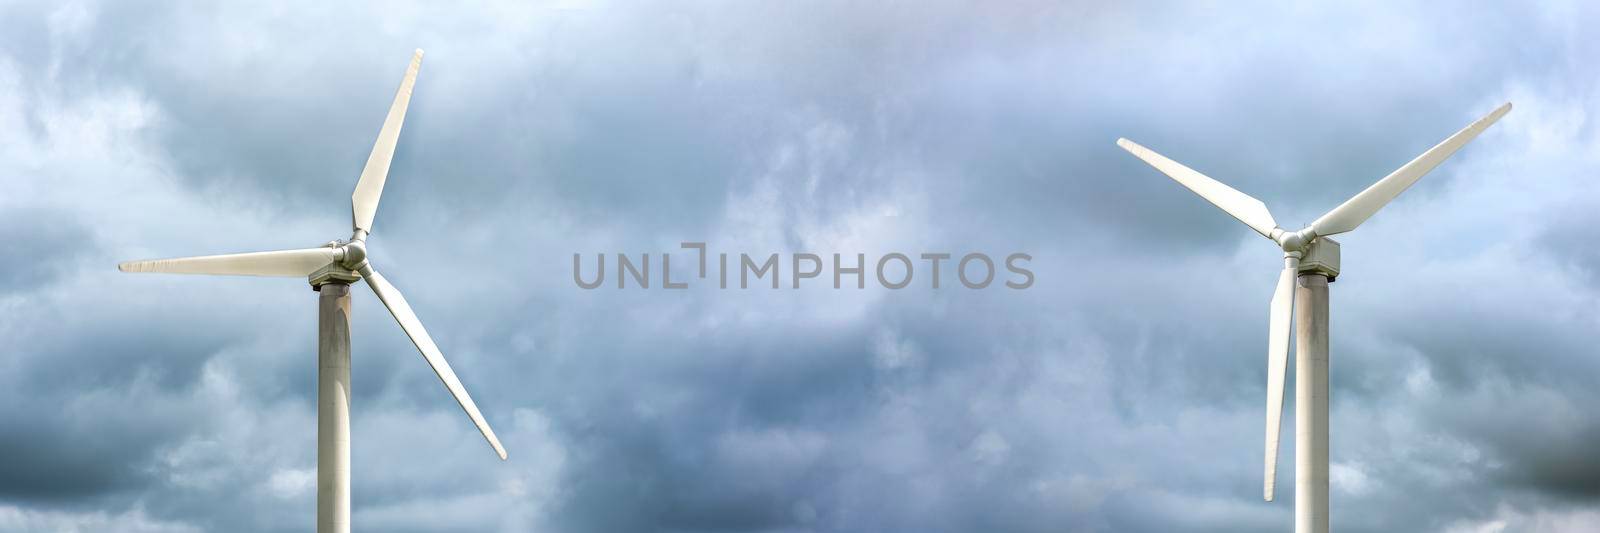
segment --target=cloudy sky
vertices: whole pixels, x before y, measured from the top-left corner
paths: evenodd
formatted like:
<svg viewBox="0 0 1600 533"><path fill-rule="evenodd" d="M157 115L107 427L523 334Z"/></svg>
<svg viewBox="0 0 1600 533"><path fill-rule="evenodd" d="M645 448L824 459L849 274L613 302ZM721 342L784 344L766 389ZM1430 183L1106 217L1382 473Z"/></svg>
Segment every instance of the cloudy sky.
<svg viewBox="0 0 1600 533"><path fill-rule="evenodd" d="M300 279L120 275L118 260L313 246L348 235L349 195L413 48L428 50L371 243L374 263L406 294L509 448L510 461L496 459L369 290L354 288L354 525L364 531L951 531L1285 531L1292 521L1293 438L1283 452L1278 503L1260 501L1266 306L1281 261L1272 245L1117 148L1114 139L1128 136L1264 200L1285 226L1304 224L1505 100L1516 110L1343 242L1344 273L1332 287L1332 510L1337 531L1593 531L1600 528L1600 355L1593 346L1600 271L1591 233L1600 223L1596 115L1600 113L1600 12L1584 1L1495 6L1231 2L1208 6L1087 2L622 2L574 0L471 7L260 2L222 6L0 1L0 531L309 531L315 514L315 296ZM941 288L749 290L578 289L571 254L674 252L674 272L696 260L681 241L706 241L715 253L1030 253L1037 282L1028 290L962 288L946 269Z"/></svg>

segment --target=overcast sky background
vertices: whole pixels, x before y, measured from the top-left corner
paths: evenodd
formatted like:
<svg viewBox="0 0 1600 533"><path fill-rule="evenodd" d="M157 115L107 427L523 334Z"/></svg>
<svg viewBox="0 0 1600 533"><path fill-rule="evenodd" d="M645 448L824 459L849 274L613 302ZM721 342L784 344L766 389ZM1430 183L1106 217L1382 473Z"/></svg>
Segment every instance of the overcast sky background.
<svg viewBox="0 0 1600 533"><path fill-rule="evenodd" d="M1586 1L1491 6L1362 2L1353 5L860 2L632 3L576 0L457 8L310 2L159 5L0 2L0 462L0 531L309 531L315 514L315 296L302 280L120 275L117 260L313 246L348 235L349 196L413 48L428 50L371 242L374 262L405 293L507 445L511 460L499 462L367 288L354 288L354 525L362 531L1285 531L1292 523L1293 437L1286 428L1278 503L1260 501L1266 310L1280 260L1273 246L1113 145L1125 135L1264 200L1286 227L1305 223L1506 100L1516 109L1356 232L1342 237L1344 273L1332 287L1332 526L1339 531L1600 531L1600 353L1596 353L1600 151L1593 119L1600 110L1600 13ZM1027 291L962 289L946 269L941 288L855 290L579 290L572 281L571 254L667 252L691 266L681 240L735 253L1030 252L1037 283Z"/></svg>

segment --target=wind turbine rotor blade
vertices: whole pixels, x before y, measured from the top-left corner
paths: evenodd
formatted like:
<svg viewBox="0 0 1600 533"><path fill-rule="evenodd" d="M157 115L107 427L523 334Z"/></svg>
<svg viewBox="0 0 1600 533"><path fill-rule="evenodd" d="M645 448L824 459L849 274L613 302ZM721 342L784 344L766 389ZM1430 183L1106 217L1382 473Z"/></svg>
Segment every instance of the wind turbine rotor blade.
<svg viewBox="0 0 1600 533"><path fill-rule="evenodd" d="M390 312L446 387L502 460L507 458L506 451L464 387L401 293L380 274L367 266L362 266L360 272L374 292Z"/></svg>
<svg viewBox="0 0 1600 533"><path fill-rule="evenodd" d="M375 215L401 130L423 56L423 50L417 49L406 71L389 112L352 196L353 231L371 232Z"/></svg>
<svg viewBox="0 0 1600 533"><path fill-rule="evenodd" d="M340 252L333 248L322 247L307 249L258 252L122 262L118 266L119 271L134 273L159 273L299 277L307 276L318 269L340 259Z"/></svg>
<svg viewBox="0 0 1600 533"><path fill-rule="evenodd" d="M1418 180L1484 131L1512 109L1512 104L1508 102L1451 136L1316 220L1310 225L1317 235L1325 236L1351 231L1357 227Z"/></svg>
<svg viewBox="0 0 1600 533"><path fill-rule="evenodd" d="M1266 237L1272 238L1272 233L1278 226L1264 203L1125 138L1116 141L1119 146L1134 155Z"/></svg>
<svg viewBox="0 0 1600 533"><path fill-rule="evenodd" d="M1264 500L1273 502L1275 489L1275 478L1285 391L1285 386L1292 321L1295 282L1298 272L1299 258L1286 257L1284 269L1281 273L1270 306L1268 359L1267 363L1267 401L1265 447Z"/></svg>

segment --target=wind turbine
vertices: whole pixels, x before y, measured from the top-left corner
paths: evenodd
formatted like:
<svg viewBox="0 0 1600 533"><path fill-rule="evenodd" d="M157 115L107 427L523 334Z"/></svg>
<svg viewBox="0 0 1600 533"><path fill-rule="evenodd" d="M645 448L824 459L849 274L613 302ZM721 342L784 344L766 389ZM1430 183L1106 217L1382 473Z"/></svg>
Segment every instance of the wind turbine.
<svg viewBox="0 0 1600 533"><path fill-rule="evenodd" d="M300 277L305 275L319 295L318 380L318 533L350 531L350 474L349 403L350 397L349 284L364 278L502 461L507 457L505 449L399 290L374 269L367 259L366 240L370 232L423 56L419 48L412 59L352 195L352 235L349 240L336 240L316 248L126 262L117 265L124 272Z"/></svg>
<svg viewBox="0 0 1600 533"><path fill-rule="evenodd" d="M1283 250L1285 266L1279 277L1270 306L1268 353L1264 500L1273 501L1275 477L1291 324L1295 323L1296 365L1296 533L1326 533L1328 529L1328 285L1339 273L1339 244L1327 236L1352 231L1415 182L1506 114L1512 107L1508 101L1298 231L1287 231L1276 223L1264 203L1125 138L1118 139L1118 145L1278 245Z"/></svg>

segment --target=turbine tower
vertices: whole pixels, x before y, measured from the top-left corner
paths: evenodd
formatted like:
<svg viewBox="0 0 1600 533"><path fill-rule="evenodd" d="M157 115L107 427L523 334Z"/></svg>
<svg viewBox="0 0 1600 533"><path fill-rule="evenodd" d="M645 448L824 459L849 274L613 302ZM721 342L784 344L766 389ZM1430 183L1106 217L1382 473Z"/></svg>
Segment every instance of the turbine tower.
<svg viewBox="0 0 1600 533"><path fill-rule="evenodd" d="M349 240L336 240L316 248L126 262L118 265L120 271L189 274L307 277L313 289L319 292L318 379L318 486L317 532L322 533L348 533L350 529L350 445L349 433L350 361L349 327L351 283L364 278L502 461L507 457L503 446L401 293L371 266L367 258L366 245L424 52L418 48L414 54L352 196L352 234Z"/></svg>
<svg viewBox="0 0 1600 533"><path fill-rule="evenodd" d="M1415 182L1511 110L1509 101L1471 124L1298 231L1287 231L1276 223L1264 203L1122 137L1116 144L1280 246L1286 264L1280 275L1270 305L1268 341L1264 500L1273 501L1275 477L1291 324L1296 325L1296 528L1296 533L1326 533L1328 529L1328 284L1339 274L1339 244L1327 236L1352 231Z"/></svg>

